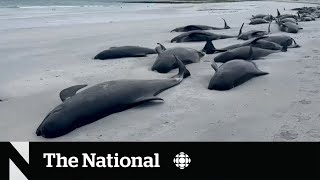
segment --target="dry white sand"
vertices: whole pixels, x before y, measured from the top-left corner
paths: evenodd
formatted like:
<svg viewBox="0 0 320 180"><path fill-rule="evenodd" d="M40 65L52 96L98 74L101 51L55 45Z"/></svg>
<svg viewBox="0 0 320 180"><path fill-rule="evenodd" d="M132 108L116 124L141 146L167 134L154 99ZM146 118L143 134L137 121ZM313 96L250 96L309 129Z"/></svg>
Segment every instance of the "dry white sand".
<svg viewBox="0 0 320 180"><path fill-rule="evenodd" d="M210 65L215 55L206 55L200 63L186 65L192 74L179 85L165 91L157 96L165 99L164 103L150 103L108 116L98 121L80 128L60 138L46 139L36 136L35 131L46 115L50 111L61 102L58 95L61 90L72 85L81 84L93 85L100 82L118 79L151 79L171 77L177 69L165 75L149 70L157 55L150 55L144 58L128 58L104 61L91 60L97 53L112 46L137 45L154 48L157 42L164 44L167 48L176 46L191 47L200 50L205 43L169 43L172 38L180 33L169 33L172 28L188 24L204 24L222 27L222 18L226 19L232 29L212 32L233 35L237 35L242 22L248 23L251 15L261 13L271 13L276 16L276 8L285 13L295 13L288 9L309 5L305 4L276 2L239 2L235 3L166 5L172 8L165 8L138 10L130 13L141 19L125 21L92 23L4 29L0 30L0 84L0 99L6 100L0 103L0 140L21 141L320 141L320 135L320 31L319 20L314 22L301 22L300 24L304 29L297 34L289 34L303 47L296 49L290 49L285 53L276 53L256 62L261 70L269 72L271 74L253 79L231 90L222 92L206 89L214 72ZM213 41L217 48L241 42L235 39ZM267 30L267 24L253 26L245 25L244 30L255 29ZM272 34L284 34L273 23ZM25 26L35 21L37 17L24 19ZM221 9L213 11L196 11L200 9ZM69 13L68 17L80 15ZM141 20L149 14L149 19ZM99 11L102 15L107 12Z"/></svg>

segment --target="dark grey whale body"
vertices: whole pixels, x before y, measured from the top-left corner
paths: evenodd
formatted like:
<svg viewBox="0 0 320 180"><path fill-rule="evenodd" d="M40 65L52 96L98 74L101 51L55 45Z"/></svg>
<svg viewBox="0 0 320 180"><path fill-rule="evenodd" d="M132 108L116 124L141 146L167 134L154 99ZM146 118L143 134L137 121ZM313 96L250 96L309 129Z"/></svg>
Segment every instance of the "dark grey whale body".
<svg viewBox="0 0 320 180"><path fill-rule="evenodd" d="M271 21L275 19L272 15L262 14L258 14L256 15L252 15L252 19L251 17L250 20L259 19L263 19L267 21Z"/></svg>
<svg viewBox="0 0 320 180"><path fill-rule="evenodd" d="M215 73L210 82L208 86L208 89L213 90L218 90L220 91L229 90L244 83L245 82L255 77L269 74L268 72L264 72L259 69L255 63L251 61L241 60L234 60L226 62L219 67L213 62L212 66L215 71Z"/></svg>
<svg viewBox="0 0 320 180"><path fill-rule="evenodd" d="M202 51L207 52L211 52L208 54L212 54L216 52L223 52L241 47L251 45L251 46L260 48L264 49L275 50L280 50L284 48L280 45L271 41L263 40L269 36L261 36L263 37L259 37L252 40L249 40L243 43L236 44L222 48L218 49L217 50L211 41L208 41Z"/></svg>
<svg viewBox="0 0 320 180"><path fill-rule="evenodd" d="M60 95L63 102L52 110L45 118L36 131L36 135L48 138L53 138L65 135L65 134L69 133L77 128L96 121L104 117L114 113L120 112L148 101L157 100L163 100L156 95L167 89L179 84L184 78L190 76L189 72L181 61L177 57L177 61L179 65L179 73L175 76L169 79L147 80L121 80L109 81L95 85L76 94L76 91L87 85L79 85L75 87L74 86L66 89Z"/></svg>
<svg viewBox="0 0 320 180"><path fill-rule="evenodd" d="M227 51L220 54L214 58L214 61L223 63L227 62L231 60L238 59L247 60L251 59L252 60L256 60L260 58L260 57L264 57L270 54L278 52L283 52L287 51L287 46L283 46L281 50L274 50L264 49L257 47L252 47L252 45L248 46L244 46ZM250 49L252 49L252 54L250 53Z"/></svg>
<svg viewBox="0 0 320 180"><path fill-rule="evenodd" d="M295 48L300 47L292 37L284 35L279 35L275 36L275 35L273 36L269 36L265 38L264 39L264 40L276 43L282 46L285 46ZM293 44L294 42L294 46Z"/></svg>
<svg viewBox="0 0 320 180"><path fill-rule="evenodd" d="M299 31L300 30L304 28L299 27L296 23L288 22L277 21L277 23L279 27L280 30L284 32L291 33L298 33Z"/></svg>
<svg viewBox="0 0 320 180"><path fill-rule="evenodd" d="M176 28L171 31L172 32L187 32L195 30L217 30L230 29L230 28L227 24L225 20L226 19L222 19L224 20L224 26L223 28L219 27L215 27L203 25L189 25L181 27Z"/></svg>
<svg viewBox="0 0 320 180"><path fill-rule="evenodd" d="M193 30L195 31L191 31L183 33L175 37L171 40L171 42L175 42L179 43L184 42L197 42L211 40L217 40L219 39L234 38L238 36L233 36L227 35L217 34L205 31L199 30Z"/></svg>
<svg viewBox="0 0 320 180"><path fill-rule="evenodd" d="M268 31L258 30L251 30L246 32L242 32L242 31L244 24L244 22L242 25L239 31L238 37L238 41L239 39L243 40L247 40L258 37L264 36L269 34L270 32L270 28L271 22L269 22Z"/></svg>
<svg viewBox="0 0 320 180"><path fill-rule="evenodd" d="M104 60L108 59L112 59L128 57L143 57L149 54L156 54L156 51L153 49L148 48L144 47L136 46L121 46L119 47L112 47L97 54L94 58L95 59Z"/></svg>
<svg viewBox="0 0 320 180"><path fill-rule="evenodd" d="M156 71L160 73L166 73L178 67L177 61L175 59L173 55L173 54L179 58L185 65L193 63L198 63L200 60L205 54L202 52L191 48L181 47L176 47L168 49L167 49L162 45L159 43L157 44L161 45L157 47L156 50L158 54L158 55L151 69L152 71Z"/></svg>
<svg viewBox="0 0 320 180"><path fill-rule="evenodd" d="M298 22L293 18L284 18L279 20L281 23L290 22L298 25Z"/></svg>
<svg viewBox="0 0 320 180"><path fill-rule="evenodd" d="M297 15L287 14L281 14L279 10L277 8L277 14L276 19L280 20L284 18L293 18L297 20L298 20L298 16Z"/></svg>
<svg viewBox="0 0 320 180"><path fill-rule="evenodd" d="M259 14L255 15L252 15L252 18L251 19L264 18L264 17L269 15L266 14Z"/></svg>
<svg viewBox="0 0 320 180"><path fill-rule="evenodd" d="M271 22L266 20L267 19L259 18L254 18L256 19L251 19L249 25L250 25L265 24Z"/></svg>

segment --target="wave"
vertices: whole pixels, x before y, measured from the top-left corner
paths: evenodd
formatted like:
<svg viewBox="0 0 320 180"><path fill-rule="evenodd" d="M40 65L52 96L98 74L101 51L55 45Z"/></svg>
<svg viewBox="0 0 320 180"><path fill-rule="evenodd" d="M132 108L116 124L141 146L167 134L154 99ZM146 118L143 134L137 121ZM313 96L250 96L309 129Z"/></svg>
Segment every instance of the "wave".
<svg viewBox="0 0 320 180"><path fill-rule="evenodd" d="M92 8L103 7L107 7L115 3L111 3L108 5L83 5L67 6L61 6L57 5L49 6L8 6L0 7L1 8L12 8L29 9L44 9L61 8Z"/></svg>

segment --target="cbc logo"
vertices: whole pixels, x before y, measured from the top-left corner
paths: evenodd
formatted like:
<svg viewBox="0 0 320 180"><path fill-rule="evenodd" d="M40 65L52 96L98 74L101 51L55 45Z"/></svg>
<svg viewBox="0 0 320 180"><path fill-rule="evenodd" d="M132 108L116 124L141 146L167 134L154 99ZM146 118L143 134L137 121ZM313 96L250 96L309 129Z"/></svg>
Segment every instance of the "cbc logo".
<svg viewBox="0 0 320 180"><path fill-rule="evenodd" d="M185 169L190 164L191 160L188 155L183 152L179 152L181 153L177 154L173 160L173 161L177 167L181 169Z"/></svg>

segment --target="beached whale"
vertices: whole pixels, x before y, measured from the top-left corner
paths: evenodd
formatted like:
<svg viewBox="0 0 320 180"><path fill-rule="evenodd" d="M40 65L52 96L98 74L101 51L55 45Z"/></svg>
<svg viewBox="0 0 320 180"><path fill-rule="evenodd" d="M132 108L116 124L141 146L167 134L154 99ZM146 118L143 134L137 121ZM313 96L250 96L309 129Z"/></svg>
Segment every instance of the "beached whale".
<svg viewBox="0 0 320 180"><path fill-rule="evenodd" d="M144 47L136 46L122 46L118 47L110 47L110 48L99 53L94 57L94 59L103 60L109 59L113 59L129 57L143 57L149 54L156 54L156 51L153 49L148 48Z"/></svg>
<svg viewBox="0 0 320 180"><path fill-rule="evenodd" d="M213 90L217 90L222 91L229 90L240 85L253 78L256 77L269 74L268 72L264 72L259 69L255 63L251 61L241 60L234 60L226 62L219 67L213 61L212 67L215 71L214 75L210 81L208 87L208 89Z"/></svg>
<svg viewBox="0 0 320 180"><path fill-rule="evenodd" d="M262 14L258 14L256 15L252 15L252 19L251 17L250 20L257 19L263 19L269 21L271 21L275 19L272 15Z"/></svg>
<svg viewBox="0 0 320 180"><path fill-rule="evenodd" d="M277 23L279 27L280 31L286 32L289 33L298 33L300 29L301 31L303 28L298 26L297 24L289 22L285 22L277 21Z"/></svg>
<svg viewBox="0 0 320 180"><path fill-rule="evenodd" d="M252 15L252 18L251 19L263 18L269 15L265 14L258 14L256 15Z"/></svg>
<svg viewBox="0 0 320 180"><path fill-rule="evenodd" d="M183 33L175 37L171 40L171 42L175 42L179 43L184 42L197 42L211 40L217 40L219 39L234 38L238 36L233 36L227 35L217 34L205 31L199 30L193 30L195 31L191 31Z"/></svg>
<svg viewBox="0 0 320 180"><path fill-rule="evenodd" d="M297 20L298 20L298 16L297 15L289 14L281 14L279 10L277 8L277 14L276 19L280 20L284 18L293 18Z"/></svg>
<svg viewBox="0 0 320 180"><path fill-rule="evenodd" d="M225 20L226 19L223 19L224 23L224 27L220 28L222 27L215 27L203 25L189 25L181 27L176 28L170 31L173 32L187 32L195 30L217 30L230 29L230 28L227 24Z"/></svg>
<svg viewBox="0 0 320 180"><path fill-rule="evenodd" d="M156 95L167 89L177 85L186 77L190 76L190 74L183 63L176 56L176 60L179 67L179 73L171 78L167 79L139 80L134 80L130 79L126 80L117 80L104 82L96 85L77 93L78 90L86 86L87 85L79 85L75 87L71 87L64 90L60 97L63 102L52 110L44 119L37 129L36 132L37 136L42 136L46 138L55 138L67 134L80 127L96 121L111 114L120 112L148 101L159 100L164 100L156 96Z"/></svg>
<svg viewBox="0 0 320 180"><path fill-rule="evenodd" d="M252 25L263 24L269 23L273 20L269 21L265 19L259 18L255 18L257 19L251 19L249 25Z"/></svg>
<svg viewBox="0 0 320 180"><path fill-rule="evenodd" d="M269 22L268 31L256 30L251 30L246 32L242 32L242 31L244 24L244 22L242 25L239 31L238 38L239 39L244 40L248 40L252 38L260 37L266 35L270 33L270 30L271 22Z"/></svg>
<svg viewBox="0 0 320 180"><path fill-rule="evenodd" d="M200 60L205 54L202 52L191 48L181 47L174 47L169 49L165 48L162 44L158 43L159 46L156 47L156 52L157 50L158 55L151 69L152 71L156 71L160 73L166 73L178 67L177 61L175 59L173 55L173 54L179 58L185 65L193 63L197 63L201 61Z"/></svg>
<svg viewBox="0 0 320 180"><path fill-rule="evenodd" d="M258 47L254 47L250 44L249 46L244 46L229 50L218 55L214 58L214 61L223 63L227 62L231 60L238 59L247 60L251 59L252 60L257 60L262 57L264 57L270 54L280 52L286 52L287 50L287 46L283 46L281 50L275 50L263 49ZM253 53L251 55L250 52L251 47L253 49Z"/></svg>
<svg viewBox="0 0 320 180"><path fill-rule="evenodd" d="M264 40L276 43L282 46L287 46L289 48L296 48L301 47L292 37L284 35L271 35L273 36L269 36L263 39Z"/></svg>
<svg viewBox="0 0 320 180"><path fill-rule="evenodd" d="M310 14L302 14L298 13L299 22L300 21L305 21L303 22L310 21L315 21L316 19L316 17Z"/></svg>
<svg viewBox="0 0 320 180"><path fill-rule="evenodd" d="M296 21L294 18L284 18L279 20L279 21L283 23L288 22L290 22L298 25L297 19Z"/></svg>
<svg viewBox="0 0 320 180"><path fill-rule="evenodd" d="M213 41L208 41L202 51L211 54L220 52L224 52L230 50L241 47L246 46L252 45L254 47L258 47L263 49L276 50L280 50L284 48L281 45L270 41L265 40L263 39L269 37L267 36L261 36L263 37L259 37L252 40L249 40L243 43L236 44L222 48L216 49L212 42Z"/></svg>

